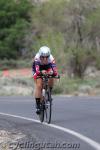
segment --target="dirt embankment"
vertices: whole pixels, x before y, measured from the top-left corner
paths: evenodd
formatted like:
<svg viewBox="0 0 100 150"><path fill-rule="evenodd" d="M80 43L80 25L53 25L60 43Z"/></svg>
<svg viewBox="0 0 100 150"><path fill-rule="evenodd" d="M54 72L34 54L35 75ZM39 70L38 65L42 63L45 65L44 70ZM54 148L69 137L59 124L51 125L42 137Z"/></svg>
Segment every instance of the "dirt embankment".
<svg viewBox="0 0 100 150"><path fill-rule="evenodd" d="M22 95L26 96L27 95L32 95L33 93L34 84L32 76L32 72L30 68L29 69L27 68L23 69L19 69L11 70L5 70L0 72L0 95Z"/></svg>
<svg viewBox="0 0 100 150"><path fill-rule="evenodd" d="M31 68L26 68L22 69L8 70L0 71L0 95L16 95L31 96L33 95L34 87L34 81L33 81ZM84 80L76 80L67 78L65 74L61 75L60 83L59 81L54 87L54 94L63 94L79 96L83 96L92 95L90 96L100 95L100 71L95 71L97 70L91 71L91 68L88 69L90 70L87 70Z"/></svg>

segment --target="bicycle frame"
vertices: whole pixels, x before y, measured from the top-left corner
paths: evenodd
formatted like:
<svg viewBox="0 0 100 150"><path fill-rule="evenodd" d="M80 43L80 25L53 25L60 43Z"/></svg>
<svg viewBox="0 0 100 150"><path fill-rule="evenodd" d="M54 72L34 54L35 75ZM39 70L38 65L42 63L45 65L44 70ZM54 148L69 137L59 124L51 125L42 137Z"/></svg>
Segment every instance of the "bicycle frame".
<svg viewBox="0 0 100 150"><path fill-rule="evenodd" d="M46 75L42 77L43 83L43 89L47 90L49 86L48 84L49 78L54 78L50 76L50 77Z"/></svg>

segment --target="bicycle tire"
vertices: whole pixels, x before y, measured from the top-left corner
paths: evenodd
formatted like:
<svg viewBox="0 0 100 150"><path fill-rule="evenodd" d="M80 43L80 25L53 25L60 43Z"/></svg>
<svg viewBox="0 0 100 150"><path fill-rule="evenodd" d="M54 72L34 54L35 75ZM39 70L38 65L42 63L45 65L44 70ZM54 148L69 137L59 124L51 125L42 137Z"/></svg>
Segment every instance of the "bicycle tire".
<svg viewBox="0 0 100 150"><path fill-rule="evenodd" d="M42 101L40 107L40 112L39 117L41 124L44 120L44 101Z"/></svg>
<svg viewBox="0 0 100 150"><path fill-rule="evenodd" d="M52 111L52 101L50 89L49 88L47 92L46 90L46 100L45 105L46 109L45 110L46 117L46 121L49 125L51 123L51 119Z"/></svg>

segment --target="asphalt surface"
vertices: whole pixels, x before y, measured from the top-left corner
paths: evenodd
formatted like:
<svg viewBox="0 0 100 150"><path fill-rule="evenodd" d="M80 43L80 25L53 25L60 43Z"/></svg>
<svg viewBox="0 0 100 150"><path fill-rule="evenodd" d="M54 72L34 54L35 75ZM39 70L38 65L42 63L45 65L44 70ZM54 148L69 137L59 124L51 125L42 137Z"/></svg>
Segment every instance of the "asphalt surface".
<svg viewBox="0 0 100 150"><path fill-rule="evenodd" d="M16 97L12 96L14 97L0 97L0 130L14 131L14 130L22 133L26 136L18 142L21 144L15 143L12 147L9 147L12 149L17 149L17 148L25 150L32 150L30 149L37 150L70 150L78 149L81 150L91 150L93 149L100 150L100 101L100 97L74 97L58 96L54 96L53 99L53 108L52 121L51 123L60 127L64 127L63 131L53 127L42 124L33 120L32 119L38 120L38 116L35 113L35 102L32 97ZM88 143L83 139L65 131L65 129L69 129L70 131L74 131L75 133L80 134L86 138L84 139L89 138L91 140L97 143L98 144L96 144L92 142L92 145L90 144L91 142L87 139ZM20 116L18 117L14 117L14 116L15 115ZM20 118L22 117L26 117L26 119ZM9 114L14 115L12 116L6 114ZM24 143L24 146L20 145ZM34 147L31 147L33 143ZM28 118L31 118L29 121ZM25 148L25 144L26 142L26 146ZM6 113L4 114L1 113Z"/></svg>

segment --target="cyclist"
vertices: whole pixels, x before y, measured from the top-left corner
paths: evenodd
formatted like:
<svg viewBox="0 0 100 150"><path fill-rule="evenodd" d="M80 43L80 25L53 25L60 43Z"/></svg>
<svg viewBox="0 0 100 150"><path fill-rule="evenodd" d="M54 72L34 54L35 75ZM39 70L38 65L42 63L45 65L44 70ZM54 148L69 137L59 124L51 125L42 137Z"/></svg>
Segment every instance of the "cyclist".
<svg viewBox="0 0 100 150"><path fill-rule="evenodd" d="M35 84L35 88L34 93L36 101L36 113L39 114L40 112L40 103L42 91L42 79L40 78L37 79L37 77L43 75L43 74L47 74L55 76L59 75L58 74L58 73L54 57L51 55L51 51L49 47L45 46L42 46L39 50L39 51L34 58L32 68L33 76ZM54 78L50 78L49 80L49 84L50 90L52 90L54 82Z"/></svg>

